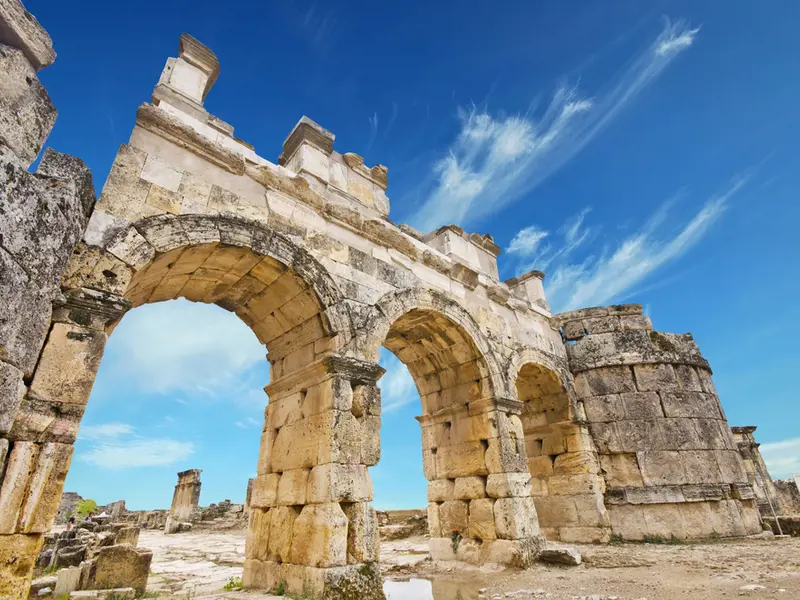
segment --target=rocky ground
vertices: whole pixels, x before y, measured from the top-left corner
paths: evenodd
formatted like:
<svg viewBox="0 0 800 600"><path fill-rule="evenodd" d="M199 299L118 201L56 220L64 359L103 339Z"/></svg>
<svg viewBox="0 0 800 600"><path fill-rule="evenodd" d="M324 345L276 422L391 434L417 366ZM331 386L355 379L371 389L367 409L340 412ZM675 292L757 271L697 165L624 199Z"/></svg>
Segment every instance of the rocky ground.
<svg viewBox="0 0 800 600"><path fill-rule="evenodd" d="M386 589L389 600L453 600L550 598L554 600L674 600L678 599L711 600L742 597L800 599L800 538L662 545L646 544L618 544L607 546L575 546L583 556L583 565L571 567L538 564L528 571L500 571L495 569L455 568L451 565L434 565L427 559L425 538L419 537L382 542L382 560L387 581ZM241 575L244 558L244 532L195 532L166 536L162 532L142 531L139 546L153 549L154 555L148 589L159 597L225 599L274 599L269 594L222 590L228 581Z"/></svg>

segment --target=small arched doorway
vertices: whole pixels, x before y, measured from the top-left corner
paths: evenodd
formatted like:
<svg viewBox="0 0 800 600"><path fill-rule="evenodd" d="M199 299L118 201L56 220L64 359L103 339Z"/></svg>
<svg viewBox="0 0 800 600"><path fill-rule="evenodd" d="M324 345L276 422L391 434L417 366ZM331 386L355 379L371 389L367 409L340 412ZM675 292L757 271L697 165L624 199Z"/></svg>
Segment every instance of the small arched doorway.
<svg viewBox="0 0 800 600"><path fill-rule="evenodd" d="M605 485L601 475L599 461L590 434L558 373L538 363L528 362L521 365L516 378L517 397L523 404L521 417L533 498L543 533L548 539L569 542L591 542L608 541L610 524L603 500Z"/></svg>

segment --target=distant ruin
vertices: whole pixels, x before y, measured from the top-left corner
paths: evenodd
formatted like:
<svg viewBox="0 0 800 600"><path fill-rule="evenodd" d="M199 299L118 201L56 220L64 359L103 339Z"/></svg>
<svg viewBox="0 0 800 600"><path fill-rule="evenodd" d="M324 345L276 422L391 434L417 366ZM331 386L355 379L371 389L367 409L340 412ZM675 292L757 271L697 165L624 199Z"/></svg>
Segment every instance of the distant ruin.
<svg viewBox="0 0 800 600"><path fill-rule="evenodd" d="M193 470L188 470L178 473L178 482L175 488L171 508L165 524L165 533L174 533L180 531L190 520L193 513L198 509L201 487L200 475L201 470L195 469Z"/></svg>
<svg viewBox="0 0 800 600"><path fill-rule="evenodd" d="M540 271L501 282L496 264L500 249L488 234L467 233L453 224L425 234L390 221L386 166L367 166L358 154L334 150L334 135L304 116L288 135L276 164L233 135L234 127L207 112L203 104L221 69L214 53L189 35L180 36L177 57L167 59L150 101L140 106L129 142L121 146L97 201L90 172L79 159L47 150L35 172L29 172L55 121L56 111L36 74L56 58L49 36L17 0L0 0L0 159L5 173L0 199L0 597L26 599L32 571L44 535L53 523L80 423L109 335L128 309L177 298L216 304L237 314L268 348L271 376L256 477L251 488L244 584L251 589L284 586L287 592L326 599L383 598L378 563L378 523L368 468L379 462L381 413L379 350L384 345L407 365L422 399L421 431L432 558L528 567L549 539L570 542L744 536L762 531L756 480L747 469L712 382L710 368L691 335L656 332L639 305L598 307L553 316L546 301ZM198 501L180 481L170 517L177 521Z"/></svg>

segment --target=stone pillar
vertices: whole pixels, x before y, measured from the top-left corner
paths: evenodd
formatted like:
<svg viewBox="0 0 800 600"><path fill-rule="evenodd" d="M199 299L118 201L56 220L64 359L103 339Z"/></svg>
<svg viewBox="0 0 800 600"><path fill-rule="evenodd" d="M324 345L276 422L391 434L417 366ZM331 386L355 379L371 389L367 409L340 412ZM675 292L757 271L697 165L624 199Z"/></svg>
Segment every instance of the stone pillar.
<svg viewBox="0 0 800 600"><path fill-rule="evenodd" d="M379 456L380 396L376 383L384 370L377 365L352 358L331 355L272 382L265 389L269 396L258 464L258 474L253 483L243 583L248 588L273 589L281 585L286 593L333 600L350 598L383 599L382 582L378 565L378 528L376 514L370 503L373 498L373 490L367 467L377 464Z"/></svg>
<svg viewBox="0 0 800 600"><path fill-rule="evenodd" d="M1 597L20 598L26 596L27 581L43 535L51 527L56 515L79 426L105 346L106 336L104 329L107 321L118 319L128 306L124 301L109 294L82 289L67 291L58 302L52 316L52 324L31 380L15 412L13 423L2 441L2 456L6 466L0 490L0 569L11 568L10 572L2 577L3 585L11 585L0 589Z"/></svg>
<svg viewBox="0 0 800 600"><path fill-rule="evenodd" d="M597 451L605 484L605 503L611 520L612 534L627 539L681 539L751 535L762 531L754 493L711 379L711 369L690 334L678 335L653 331L650 319L642 315L641 305L620 305L579 310L555 316L567 344L566 348L579 402L579 412L584 414Z"/></svg>
<svg viewBox="0 0 800 600"><path fill-rule="evenodd" d="M731 431L740 453L748 480L753 487L760 513L764 517L773 517L773 509L775 514L782 514L778 499L778 495L765 463L758 449L759 445L754 438L755 426L745 426L743 427L731 427Z"/></svg>
<svg viewBox="0 0 800 600"><path fill-rule="evenodd" d="M431 557L436 560L457 560L478 564L494 563L525 567L532 563L545 540L540 534L536 511L531 495L531 478L527 467L524 434L520 417L522 402L492 397L417 418L422 426L424 472L428 481L428 516Z"/></svg>
<svg viewBox="0 0 800 600"><path fill-rule="evenodd" d="M178 473L178 482L175 487L173 498L170 510L165 526L165 533L175 533L180 531L182 523L189 522L192 516L194 511L198 508L201 489L201 485L200 474L203 470L195 469L183 471Z"/></svg>

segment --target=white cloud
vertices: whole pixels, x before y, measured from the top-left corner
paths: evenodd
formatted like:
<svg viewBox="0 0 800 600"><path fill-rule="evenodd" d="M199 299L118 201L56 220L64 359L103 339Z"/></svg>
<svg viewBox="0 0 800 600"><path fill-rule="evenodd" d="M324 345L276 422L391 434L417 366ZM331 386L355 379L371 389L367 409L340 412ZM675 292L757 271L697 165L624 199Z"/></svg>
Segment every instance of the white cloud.
<svg viewBox="0 0 800 600"><path fill-rule="evenodd" d="M382 410L387 413L392 412L419 400L419 395L413 380L408 370L403 363L388 351L382 351L380 364L387 370L378 383L381 390Z"/></svg>
<svg viewBox="0 0 800 600"><path fill-rule="evenodd" d="M145 467L167 466L186 459L194 453L194 445L190 442L184 442L168 439L146 439L140 438L126 441L118 441L95 445L87 451L78 453L79 460L89 463L101 468L117 470L130 468Z"/></svg>
<svg viewBox="0 0 800 600"><path fill-rule="evenodd" d="M541 243L549 234L548 232L540 229L535 226L528 226L519 231L511 241L506 251L509 254L518 254L524 256L531 256L535 255Z"/></svg>
<svg viewBox="0 0 800 600"><path fill-rule="evenodd" d="M135 435L135 427L120 423L107 423L103 424L82 426L79 432L78 443L91 442L90 448L85 451L79 450L77 454L79 460L107 469L122 469L134 467L166 466L185 459L194 452L194 445L190 442L182 442L170 439L150 439Z"/></svg>
<svg viewBox="0 0 800 600"><path fill-rule="evenodd" d="M795 474L800 474L800 438L795 438L777 442L761 444L760 451L764 460L773 479L778 479L790 477Z"/></svg>
<svg viewBox="0 0 800 600"><path fill-rule="evenodd" d="M545 281L547 299L554 311L559 312L589 306L601 305L620 298L662 267L678 258L701 239L725 211L729 200L746 184L747 175L736 178L725 192L708 200L690 220L679 227L674 235L664 237L659 235L659 230L667 219L669 209L675 201L670 201L661 206L642 228L596 253L575 261L574 253L588 238L591 230L583 225L587 209L562 227L563 244L556 252L549 249L538 253L517 253L521 261L518 270L522 272L535 268L542 269L553 264L553 272Z"/></svg>
<svg viewBox="0 0 800 600"><path fill-rule="evenodd" d="M84 425L80 427L80 437L85 440L104 440L117 438L126 435L131 434L134 430L131 425L120 423L105 423L107 424L89 425Z"/></svg>
<svg viewBox="0 0 800 600"><path fill-rule="evenodd" d="M266 351L249 328L233 314L213 305L195 304L182 299L139 307L126 315L111 337L108 345L110 379L146 392L167 393L182 392L194 400L199 394L210 395L227 393L235 400L245 393L244 387L245 382L258 389L268 382L247 382L249 370L260 362L265 362ZM175 402L184 403L177 396ZM262 392L263 404L267 403Z"/></svg>
<svg viewBox="0 0 800 600"><path fill-rule="evenodd" d="M475 108L459 111L461 128L447 155L435 164L433 170L434 185L430 194L413 219L415 225L424 232L449 223L468 224L498 210L529 192L570 159L581 149L671 63L673 59L692 44L698 32L682 21L674 23L667 21L660 35L603 89L593 97L582 96L575 88L563 87L557 90L547 108L538 116L495 116Z"/></svg>

